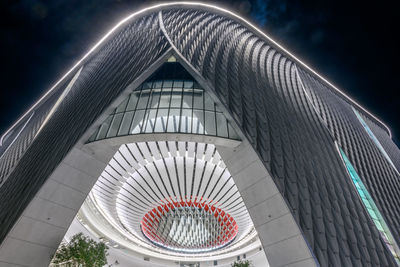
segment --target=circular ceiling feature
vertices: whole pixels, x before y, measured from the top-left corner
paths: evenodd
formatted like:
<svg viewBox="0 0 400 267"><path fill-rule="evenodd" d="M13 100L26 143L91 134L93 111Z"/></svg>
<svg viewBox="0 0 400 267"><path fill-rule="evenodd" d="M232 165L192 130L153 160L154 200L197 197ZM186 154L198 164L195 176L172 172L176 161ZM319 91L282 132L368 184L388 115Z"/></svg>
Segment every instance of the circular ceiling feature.
<svg viewBox="0 0 400 267"><path fill-rule="evenodd" d="M141 225L143 234L153 243L161 247L186 253L194 253L210 251L218 249L230 243L236 236L238 232L238 225L232 216L221 209L209 204L205 202L179 201L181 202L170 202L152 209L142 218Z"/></svg>
<svg viewBox="0 0 400 267"><path fill-rule="evenodd" d="M237 187L229 171L214 144L189 141L149 141L123 144L108 163L82 207L80 216L91 229L103 236L135 251L150 255L166 255L179 259L212 257L232 252L245 246L256 246L256 234L253 224Z"/></svg>

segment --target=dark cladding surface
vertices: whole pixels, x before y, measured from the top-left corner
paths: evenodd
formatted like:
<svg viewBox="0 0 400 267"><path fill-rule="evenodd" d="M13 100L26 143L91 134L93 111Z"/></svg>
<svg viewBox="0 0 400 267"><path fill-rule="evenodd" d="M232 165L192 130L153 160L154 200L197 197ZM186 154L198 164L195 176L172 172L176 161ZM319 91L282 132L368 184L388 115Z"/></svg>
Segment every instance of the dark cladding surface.
<svg viewBox="0 0 400 267"><path fill-rule="evenodd" d="M43 104L30 111L25 118L18 123L9 133L4 136L0 148L0 187L1 187L9 173L18 162L20 158L24 153L31 143L45 119L49 113L52 107L60 96L66 83L64 82L50 95L43 101Z"/></svg>
<svg viewBox="0 0 400 267"><path fill-rule="evenodd" d="M4 238L23 210L57 165L99 115L123 89L167 50L170 45L161 30L158 19L161 14L166 32L174 47L199 75L201 82L209 86L233 117L264 163L284 197L316 258L321 266L395 266L394 259L381 240L378 230L368 216L347 173L334 143L335 139L348 156L372 196L398 242L400 229L400 177L371 140L356 117L349 102L277 48L241 24L223 15L201 10L180 7L175 9L167 9L138 18L124 26L107 41L100 49L84 62L82 72L68 95L40 133L36 137L9 174L2 177L7 179L0 189L0 241ZM360 111L396 166L399 167L399 151L381 125L371 117ZM0 164L5 164L6 157L2 157ZM51 109L52 103L42 104Z"/></svg>
<svg viewBox="0 0 400 267"><path fill-rule="evenodd" d="M387 153L392 160L393 164L396 166L397 170L400 170L400 151L398 147L396 145L383 129L381 128L375 123L367 117L364 117L364 119L368 125Z"/></svg>
<svg viewBox="0 0 400 267"><path fill-rule="evenodd" d="M399 222L400 214L399 175L375 144L368 135L357 118L350 105L342 99L335 97L331 91L320 83L303 72L301 75L307 89L313 96L314 105L320 106L320 116L322 116L330 132L349 156L351 161L356 168L364 183L367 187L369 192L376 192L373 196L379 208L384 215L392 232L399 243L400 226ZM392 160L397 163L394 152L400 153L398 149L390 138L387 133L369 119L369 126L373 126L373 132L378 134L384 145L385 151L392 151Z"/></svg>
<svg viewBox="0 0 400 267"><path fill-rule="evenodd" d="M43 129L31 143L12 171L2 179L7 179L0 187L0 240L3 241L6 235L27 205L49 176L85 131L120 92L162 55L166 52L169 46L159 27L157 14L152 14L133 21L114 35L96 52L84 62L84 66L79 77L69 93ZM61 86L55 90L64 90ZM45 106L50 111L51 106ZM12 146L18 145L16 141Z"/></svg>
<svg viewBox="0 0 400 267"><path fill-rule="evenodd" d="M221 16L200 11L182 10L163 11L163 20L168 33L174 44L183 55L209 83L220 99L228 108L264 162L287 201L295 217L320 264L324 266L366 266L389 265L394 264L390 255L380 238L378 231L369 218L340 160L334 145L336 139L350 156L352 161L357 154L357 169L369 169L370 175L364 177L370 192L376 192L374 196L380 207L385 206L385 218L391 222L397 221L390 226L398 232L399 210L397 203L399 194L399 178L365 134L349 104L330 89L319 82L312 83L306 78L303 70L282 53L241 25ZM325 94L325 107L318 103L321 109L325 108L327 114L325 116L310 104L304 90L313 91L312 95ZM368 149L376 153L367 158L360 155ZM382 178L382 173L389 174ZM371 166L376 166L373 172Z"/></svg>

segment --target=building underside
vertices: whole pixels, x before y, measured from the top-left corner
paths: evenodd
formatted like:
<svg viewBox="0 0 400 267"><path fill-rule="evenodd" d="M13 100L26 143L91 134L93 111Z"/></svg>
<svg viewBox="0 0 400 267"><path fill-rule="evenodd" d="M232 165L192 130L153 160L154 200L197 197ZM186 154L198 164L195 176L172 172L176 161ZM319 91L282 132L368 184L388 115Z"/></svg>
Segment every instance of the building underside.
<svg viewBox="0 0 400 267"><path fill-rule="evenodd" d="M137 266L228 266L233 260L246 257L254 260L257 266L400 266L400 151L393 142L387 126L267 36L243 19L223 9L197 3L175 3L159 5L137 12L119 23L0 138L0 266L47 266L61 241L69 239L74 232L82 232L109 245L113 259Z"/></svg>

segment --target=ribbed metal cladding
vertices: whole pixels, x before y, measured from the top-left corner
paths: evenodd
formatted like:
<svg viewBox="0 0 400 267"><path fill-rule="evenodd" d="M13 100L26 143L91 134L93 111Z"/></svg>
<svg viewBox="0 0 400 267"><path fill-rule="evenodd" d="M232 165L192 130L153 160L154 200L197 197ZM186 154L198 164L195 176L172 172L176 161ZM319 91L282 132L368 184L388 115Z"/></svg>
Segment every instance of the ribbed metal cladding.
<svg viewBox="0 0 400 267"><path fill-rule="evenodd" d="M54 90L54 92L42 101L43 102L30 112L4 136L2 144L0 147L0 188L6 180L8 174L12 171L13 167L17 165L19 160L23 155L33 140L37 132L53 106L62 93L66 83L64 82Z"/></svg>
<svg viewBox="0 0 400 267"><path fill-rule="evenodd" d="M321 266L395 266L393 259L382 241L376 228L368 217L340 160L334 145L334 138L343 140L336 135L332 136L307 98L303 89L294 63L278 49L274 48L248 29L226 17L205 11L176 9L161 12L166 30L174 45L189 62L212 86L216 94L231 113L260 156L286 200ZM355 150L359 156L356 166L374 164L377 173L390 172L390 166L381 162L371 161L373 157L383 159L372 146L358 141L356 131L364 131L358 125L350 106L343 110L337 103L334 113L326 116L341 118L345 117L348 122L337 126L336 132L352 131L353 137L340 142L353 161ZM380 183L378 174L375 179L361 172L371 193L378 198L385 198L380 189L400 192L396 187L391 188L384 180ZM394 202L386 201L378 201L383 212L393 218L400 218L395 213L398 208L394 206L396 196L390 195ZM345 102L337 95L331 94L326 102ZM374 150L374 155L367 159L360 154L368 150ZM310 90L318 90L315 84Z"/></svg>
<svg viewBox="0 0 400 267"><path fill-rule="evenodd" d="M398 242L400 229L400 177L368 136L351 108L351 104L322 81L300 66L280 49L240 23L226 16L208 11L180 7L161 10L166 32L177 50L204 79L233 117L260 157L284 197L316 258L321 266L396 266L393 258L381 239L377 229L369 218L345 169L334 144L335 139L349 158L372 196ZM18 152L20 160L6 176L7 180L0 187L0 241L2 241L23 210L55 168L86 130L122 91L165 52L170 46L159 25L157 9L154 13L134 19L111 36L98 50L85 60L81 73L70 92L36 138L31 141L22 133L12 146L16 147L25 142L30 143ZM399 166L400 152L380 124L367 114L362 114L396 166ZM0 159L0 168L9 162L12 155ZM48 112L56 99L44 104L44 113Z"/></svg>
<svg viewBox="0 0 400 267"><path fill-rule="evenodd" d="M120 92L162 55L166 52L169 46L159 28L158 18L155 13L144 17L140 17L129 23L114 35L95 53L85 60L80 76L69 93L37 137L31 143L18 163L9 175L6 182L0 187L0 243L4 240L5 236L24 209L52 172L85 131ZM52 108L49 102L48 109Z"/></svg>
<svg viewBox="0 0 400 267"><path fill-rule="evenodd" d="M333 92L305 73L301 72L306 89L313 95L313 102L320 107L321 116L324 118L331 133L349 156L354 165L367 187L369 192L371 192L380 210L384 215L395 238L400 242L400 184L400 176L371 139L363 127L349 104L343 100L335 96ZM392 161L397 163L393 149L395 145L392 141L388 142L389 136L384 130L380 128L367 117L363 116L374 130L383 142L385 150L392 151Z"/></svg>
<svg viewBox="0 0 400 267"><path fill-rule="evenodd" d="M375 123L367 117L365 115L364 119L385 150L386 151L399 172L400 172L400 151L399 149L390 137L385 130L382 129Z"/></svg>

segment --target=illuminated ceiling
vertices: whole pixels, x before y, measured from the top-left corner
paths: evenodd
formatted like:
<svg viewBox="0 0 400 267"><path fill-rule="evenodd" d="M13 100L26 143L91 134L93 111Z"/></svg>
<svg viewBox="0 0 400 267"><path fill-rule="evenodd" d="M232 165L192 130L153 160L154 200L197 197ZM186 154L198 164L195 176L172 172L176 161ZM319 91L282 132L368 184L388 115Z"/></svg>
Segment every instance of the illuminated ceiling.
<svg viewBox="0 0 400 267"><path fill-rule="evenodd" d="M125 240L130 242L130 249L135 250L145 248L149 251L155 251L176 256L186 256L191 254L208 253L224 253L255 241L256 234L250 217L232 177L229 172L215 146L210 144L191 142L160 141L156 142L144 142L125 144L121 146L102 173L91 192L80 213L84 222L90 224L95 231L111 240L118 240L114 233L119 233ZM110 226L114 234L108 234L101 230L99 224ZM91 216L87 210L95 211Z"/></svg>

